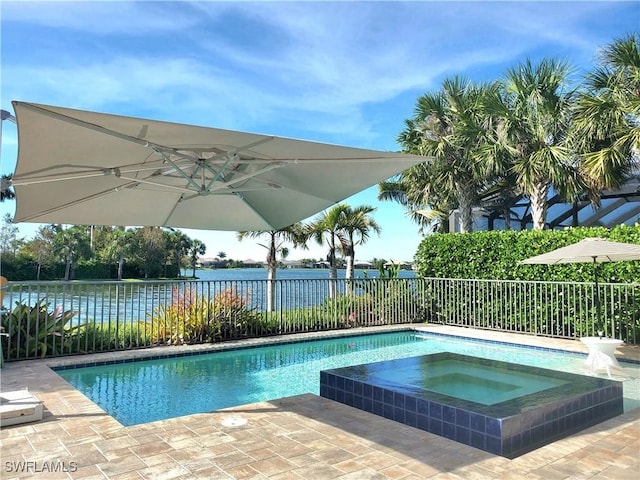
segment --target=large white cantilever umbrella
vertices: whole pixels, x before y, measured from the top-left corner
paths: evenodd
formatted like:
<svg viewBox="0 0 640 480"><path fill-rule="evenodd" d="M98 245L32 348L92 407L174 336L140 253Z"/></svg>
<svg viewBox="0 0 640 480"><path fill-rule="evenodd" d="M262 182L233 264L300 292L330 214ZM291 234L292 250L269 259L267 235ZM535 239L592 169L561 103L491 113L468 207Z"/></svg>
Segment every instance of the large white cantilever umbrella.
<svg viewBox="0 0 640 480"><path fill-rule="evenodd" d="M619 242L615 242L600 238L586 238L576 243L539 255L529 258L520 262L522 264L545 264L549 265L575 263L593 263L593 271L595 287L595 299L597 319L600 329L602 324L601 320L600 305L600 301L598 289L597 263L636 260L640 260L640 245Z"/></svg>
<svg viewBox="0 0 640 480"><path fill-rule="evenodd" d="M362 190L427 159L423 157L340 146L273 136L186 125L22 102L13 102L18 128L19 153L16 170L12 180L17 200L15 222L55 223L90 225L162 226L217 230L275 230L304 219Z"/></svg>

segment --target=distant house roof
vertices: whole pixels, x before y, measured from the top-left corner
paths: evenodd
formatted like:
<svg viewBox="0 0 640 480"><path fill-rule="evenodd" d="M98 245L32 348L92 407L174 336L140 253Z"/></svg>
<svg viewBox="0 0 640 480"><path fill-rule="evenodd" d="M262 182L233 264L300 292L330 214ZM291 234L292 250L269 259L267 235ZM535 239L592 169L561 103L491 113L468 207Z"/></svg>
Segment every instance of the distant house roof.
<svg viewBox="0 0 640 480"><path fill-rule="evenodd" d="M242 264L247 265L261 265L265 262L251 259L247 259L242 261Z"/></svg>
<svg viewBox="0 0 640 480"><path fill-rule="evenodd" d="M354 267L371 267L373 264L371 262L363 261L355 261L354 263Z"/></svg>

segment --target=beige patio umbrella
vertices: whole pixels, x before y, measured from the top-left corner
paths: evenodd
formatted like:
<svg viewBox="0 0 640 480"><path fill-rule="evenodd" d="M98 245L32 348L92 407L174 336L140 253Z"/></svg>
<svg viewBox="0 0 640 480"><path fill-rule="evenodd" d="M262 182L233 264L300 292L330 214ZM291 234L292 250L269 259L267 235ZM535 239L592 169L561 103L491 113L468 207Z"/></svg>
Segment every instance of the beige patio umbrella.
<svg viewBox="0 0 640 480"><path fill-rule="evenodd" d="M601 238L586 238L576 243L539 255L523 260L518 263L525 264L544 264L549 265L575 263L593 263L593 271L595 287L595 299L597 318L600 330L602 324L598 286L597 263L623 261L640 260L640 245L611 241Z"/></svg>
<svg viewBox="0 0 640 480"><path fill-rule="evenodd" d="M18 128L19 151L16 170L12 180L17 200L15 222L57 223L85 225L164 226L217 230L276 230L307 218L364 189L428 159L424 157L326 144L258 134L179 124L22 102L13 102Z"/></svg>

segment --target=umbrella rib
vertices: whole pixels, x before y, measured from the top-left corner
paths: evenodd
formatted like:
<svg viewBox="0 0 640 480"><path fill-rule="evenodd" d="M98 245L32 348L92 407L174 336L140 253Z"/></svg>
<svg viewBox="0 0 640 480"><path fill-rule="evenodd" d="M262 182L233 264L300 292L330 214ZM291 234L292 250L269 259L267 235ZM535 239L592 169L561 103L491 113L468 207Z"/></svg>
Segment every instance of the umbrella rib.
<svg viewBox="0 0 640 480"><path fill-rule="evenodd" d="M184 198L184 195L180 195L182 196L173 204L173 206L166 217L165 218L162 224L164 226L171 226L167 224L170 222L169 221L169 218L172 216L178 205L178 204L182 202Z"/></svg>
<svg viewBox="0 0 640 480"><path fill-rule="evenodd" d="M261 219L273 230L277 230L277 227L274 226L271 221L270 221L251 204L250 202L246 201L243 195L239 193L235 193L236 196L252 211Z"/></svg>
<svg viewBox="0 0 640 480"><path fill-rule="evenodd" d="M238 156L236 155L227 155L227 159L225 163L221 167L217 173L209 164L205 164L205 168L213 174L211 181L206 185L205 190L209 191L213 184L217 181L222 178L224 172L227 168L230 163Z"/></svg>
<svg viewBox="0 0 640 480"><path fill-rule="evenodd" d="M120 178L131 181L133 183L147 184L150 185L160 187L164 189L170 189L182 192L191 193L194 191L187 188L176 186L169 185L164 183L154 182L147 180L140 179L122 176Z"/></svg>
<svg viewBox="0 0 640 480"><path fill-rule="evenodd" d="M156 165L144 163L144 166L139 164L132 164L115 167L90 167L86 165L76 165L72 164L56 165L52 167L26 173L18 176L13 176L11 184L14 186L23 186L35 184L99 177L111 174L116 175L123 173L137 173L162 168L162 164ZM46 173L58 168L81 168L86 169L81 171L73 173Z"/></svg>
<svg viewBox="0 0 640 480"><path fill-rule="evenodd" d="M138 173L150 170L154 171L159 170L160 166L154 165L141 168L132 168L110 167L84 171L73 174L50 174L46 177L39 176L30 178L28 175L23 175L18 178L12 178L11 184L14 186L25 186L46 183L50 183L100 177L108 175L113 175L117 177L121 177L123 173Z"/></svg>
<svg viewBox="0 0 640 480"><path fill-rule="evenodd" d="M209 189L210 194L211 193L224 188L230 188L234 184L249 179L266 172L287 165L283 162L274 162L260 169L253 172L238 176L237 178L233 178L223 183L218 186Z"/></svg>
<svg viewBox="0 0 640 480"><path fill-rule="evenodd" d="M210 195L217 196L226 196L235 195L239 193L258 191L279 190L283 188L283 187L274 184L272 185L268 185L264 187L242 187L238 188L228 187L231 189L228 191L204 192L205 193L194 193L190 191L191 195L186 196L181 198L181 201L185 201L190 200L197 197Z"/></svg>
<svg viewBox="0 0 640 480"><path fill-rule="evenodd" d="M245 145L241 147L238 147L232 150L233 152L238 153L252 148L259 145L275 140L276 136L267 136L263 138L262 138L251 143Z"/></svg>
<svg viewBox="0 0 640 480"><path fill-rule="evenodd" d="M192 185L196 190L200 191L200 186L188 175L162 151L160 149L152 148L157 153L168 163L174 168L174 170L186 179L188 183ZM183 156L187 158L189 157Z"/></svg>

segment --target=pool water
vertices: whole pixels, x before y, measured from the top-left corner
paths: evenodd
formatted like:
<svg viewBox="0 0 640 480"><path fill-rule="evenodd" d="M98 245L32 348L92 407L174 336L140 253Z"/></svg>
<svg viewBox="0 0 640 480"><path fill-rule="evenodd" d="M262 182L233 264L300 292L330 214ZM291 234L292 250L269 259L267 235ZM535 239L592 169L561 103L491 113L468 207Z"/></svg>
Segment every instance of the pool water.
<svg viewBox="0 0 640 480"><path fill-rule="evenodd" d="M442 352L450 352L577 373L585 373L585 355L565 354L447 336L404 331L391 333L363 335L224 351L206 354L76 368L56 369L57 373L121 423L127 426L203 412L306 393L319 394L319 377L322 370ZM624 363L623 367L630 377L624 384L626 410L640 406L640 366Z"/></svg>

